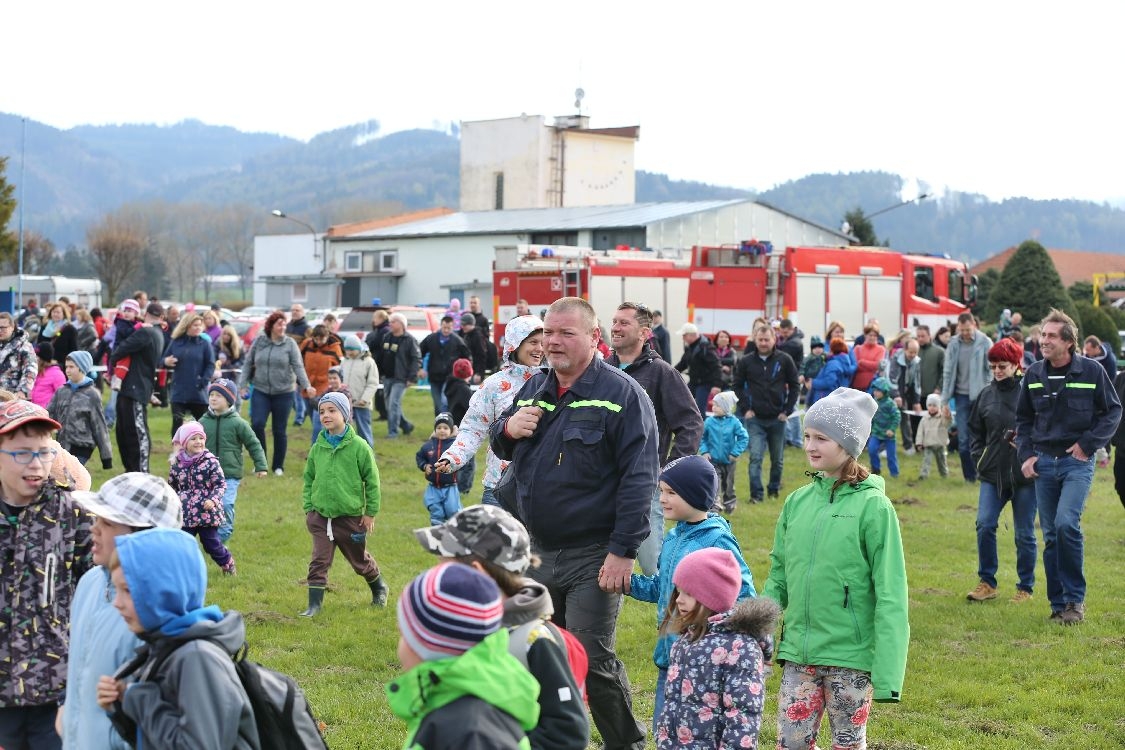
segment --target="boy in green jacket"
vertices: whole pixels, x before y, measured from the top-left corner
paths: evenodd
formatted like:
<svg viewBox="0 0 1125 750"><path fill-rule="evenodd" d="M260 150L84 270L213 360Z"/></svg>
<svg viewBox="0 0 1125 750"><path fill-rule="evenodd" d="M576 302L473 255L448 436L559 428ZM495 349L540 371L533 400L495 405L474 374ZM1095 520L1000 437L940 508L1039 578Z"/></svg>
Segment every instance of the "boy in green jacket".
<svg viewBox="0 0 1125 750"><path fill-rule="evenodd" d="M316 616L322 608L328 573L337 549L371 588L373 606L385 607L389 592L376 562L366 548L367 535L373 530L374 517L379 511L381 498L379 473L370 447L349 425L352 416L349 396L340 392L328 392L318 402L322 430L310 451L304 474L303 501L307 529L313 538L313 551L308 570L308 608L299 614L306 617Z"/></svg>
<svg viewBox="0 0 1125 750"><path fill-rule="evenodd" d="M784 665L778 696L778 749L813 747L824 713L828 713L833 747L865 747L870 702L899 702L905 672L909 639L908 590L901 536L895 509L884 493L884 481L856 462L868 439L877 405L870 395L850 388L839 388L807 409L804 424L804 448L814 475L813 481L789 495L777 522L769 576L762 594L777 601L784 611L784 627L776 659Z"/></svg>
<svg viewBox="0 0 1125 750"><path fill-rule="evenodd" d="M531 750L526 733L538 725L540 684L508 650L508 631L501 626L504 604L496 582L468 565L447 562L425 571L406 586L398 602L397 617L400 634L398 656L405 672L385 687L391 711L408 724L404 750Z"/></svg>
<svg viewBox="0 0 1125 750"><path fill-rule="evenodd" d="M226 482L226 488L222 499L224 519L219 528L219 539L225 544L233 534L236 496L243 474L243 448L248 451L253 461L257 478L265 478L268 474L264 451L251 427L239 414L238 391L236 384L228 379L218 378L208 388L208 412L199 420L206 436L206 449L219 459Z"/></svg>

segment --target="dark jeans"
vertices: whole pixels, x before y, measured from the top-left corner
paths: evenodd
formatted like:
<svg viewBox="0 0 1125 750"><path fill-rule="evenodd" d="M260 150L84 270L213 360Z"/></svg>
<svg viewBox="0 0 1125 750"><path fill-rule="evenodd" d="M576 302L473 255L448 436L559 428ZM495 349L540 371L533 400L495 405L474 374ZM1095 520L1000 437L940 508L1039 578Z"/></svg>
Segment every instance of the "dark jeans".
<svg viewBox="0 0 1125 750"><path fill-rule="evenodd" d="M287 450L287 436L288 418L293 405L293 392L286 392L268 395L255 387L251 397L250 414L252 430L265 450L266 445L265 434L266 421L272 418L271 430L274 442L273 449L272 469L283 469Z"/></svg>
<svg viewBox="0 0 1125 750"><path fill-rule="evenodd" d="M956 410L954 417L954 423L957 429L958 441L958 451L964 480L971 481L976 481L976 465L972 458L970 447L970 434L968 424L972 405L972 401L967 394L955 394L954 399Z"/></svg>
<svg viewBox="0 0 1125 750"><path fill-rule="evenodd" d="M711 463L716 472L719 481L720 493L713 507L717 510L721 509L729 513L735 510L737 500L734 487L735 481L736 463L732 462L724 463L719 463L712 460Z"/></svg>
<svg viewBox="0 0 1125 750"><path fill-rule="evenodd" d="M702 417L706 418L707 412L707 402L710 396L711 387L707 386L695 386L691 389L698 409Z"/></svg>
<svg viewBox="0 0 1125 750"><path fill-rule="evenodd" d="M1113 473L1114 471L1114 483L1115 489L1124 508L1125 506L1125 455L1125 451L1120 446L1114 453Z"/></svg>
<svg viewBox="0 0 1125 750"><path fill-rule="evenodd" d="M207 403L194 403L172 402L171 406L172 414L172 420L171 433L173 437L178 429L183 424L185 415L189 413L198 421L201 417L207 413L208 407Z"/></svg>
<svg viewBox="0 0 1125 750"><path fill-rule="evenodd" d="M978 574L979 580L997 588L996 574L998 569L997 540L997 528L1004 505L1011 501L1015 541L1018 582L1017 588L1033 593L1035 568L1037 557L1037 545L1035 533L1035 522L1037 506L1035 488L1032 484L1005 488L1005 495L1001 497L998 485L982 480L980 484L976 527L979 565Z"/></svg>
<svg viewBox="0 0 1125 750"><path fill-rule="evenodd" d="M636 719L632 712L631 689L624 665L614 652L617 620L621 604L622 595L603 592L598 585L598 574L608 552L607 544L601 543L573 549L547 550L540 548L533 538L532 551L542 559L541 567L528 569L528 575L548 588L554 607L553 620L567 629L582 643L587 652L589 663L586 685L590 712L608 750L644 750L646 729Z"/></svg>
<svg viewBox="0 0 1125 750"><path fill-rule="evenodd" d="M460 467L457 472L457 483L460 494L464 496L470 493L474 483L476 466L475 461L475 455L470 460Z"/></svg>
<svg viewBox="0 0 1125 750"><path fill-rule="evenodd" d="M431 397L434 405L434 411L435 417L448 409L448 404L444 392L444 387L446 382L443 378L440 382L436 382L431 378L429 385L431 393Z"/></svg>
<svg viewBox="0 0 1125 750"><path fill-rule="evenodd" d="M91 457L95 448L94 446L81 446L71 445L69 451L74 457L78 459L81 464L85 466Z"/></svg>
<svg viewBox="0 0 1125 750"><path fill-rule="evenodd" d="M63 740L55 733L54 724L58 705L53 703L49 705L0 708L0 746L6 750L61 750Z"/></svg>
<svg viewBox="0 0 1125 750"><path fill-rule="evenodd" d="M1086 580L1084 576L1084 536L1080 524L1094 475L1094 458L1081 461L1068 455L1058 458L1040 453L1034 468L1039 475L1035 482L1038 512L1044 543L1043 560L1048 600L1053 611L1063 610L1066 604L1079 604L1085 602Z"/></svg>
<svg viewBox="0 0 1125 750"><path fill-rule="evenodd" d="M748 470L751 490L751 498L760 500L763 496L761 473L764 455L768 446L770 457L770 470L768 482L768 491L772 494L779 494L783 468L785 431L786 423L776 418L761 418L756 416L744 420L749 437L749 449L750 457Z"/></svg>

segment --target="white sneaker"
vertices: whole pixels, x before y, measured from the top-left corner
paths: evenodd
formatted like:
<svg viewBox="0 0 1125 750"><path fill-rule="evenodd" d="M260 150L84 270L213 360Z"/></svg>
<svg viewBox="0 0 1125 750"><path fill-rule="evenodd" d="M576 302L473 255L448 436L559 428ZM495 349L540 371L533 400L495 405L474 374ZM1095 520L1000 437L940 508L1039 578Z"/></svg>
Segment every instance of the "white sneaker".
<svg viewBox="0 0 1125 750"><path fill-rule="evenodd" d="M274 470L274 474L279 477L283 476L284 472L282 468L278 468Z"/></svg>

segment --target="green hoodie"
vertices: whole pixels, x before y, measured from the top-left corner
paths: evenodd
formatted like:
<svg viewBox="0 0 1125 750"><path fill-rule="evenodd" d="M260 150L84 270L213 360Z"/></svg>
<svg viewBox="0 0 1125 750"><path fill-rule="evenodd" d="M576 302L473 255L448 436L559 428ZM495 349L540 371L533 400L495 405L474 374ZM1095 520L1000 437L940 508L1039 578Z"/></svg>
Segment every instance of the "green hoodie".
<svg viewBox="0 0 1125 750"><path fill-rule="evenodd" d="M884 479L873 474L855 486L843 485L832 494L833 479L817 474L810 484L793 492L785 502L776 526L770 573L762 595L776 600L784 610L784 626L776 658L808 665L845 667L870 673L876 702L898 702L905 674L909 640L908 587L898 518L884 491Z"/></svg>
<svg viewBox="0 0 1125 750"><path fill-rule="evenodd" d="M458 657L422 662L387 685L386 694L391 711L407 723L408 734L403 749L410 750L434 746L466 748L494 748L517 747L528 750L530 745L525 735L518 739L494 718L495 714L480 706L480 702L515 719L525 734L536 726L539 718L539 684L526 668L508 652L508 631L501 628ZM476 698L451 707L454 702L467 697ZM424 722L428 725L420 732Z"/></svg>
<svg viewBox="0 0 1125 750"><path fill-rule="evenodd" d="M267 472L267 465L263 449L249 424L242 418L234 408L229 408L220 415L209 409L199 421L205 432L206 438L206 448L219 459L224 476L229 479L242 479L244 470L243 447L249 452L257 472Z"/></svg>
<svg viewBox="0 0 1125 750"><path fill-rule="evenodd" d="M304 472L303 509L306 514L313 509L326 518L367 516L375 516L380 508L381 497L379 472L370 447L366 441L357 437L355 431L348 426L340 442L335 447L328 441L328 430L322 430L310 451Z"/></svg>

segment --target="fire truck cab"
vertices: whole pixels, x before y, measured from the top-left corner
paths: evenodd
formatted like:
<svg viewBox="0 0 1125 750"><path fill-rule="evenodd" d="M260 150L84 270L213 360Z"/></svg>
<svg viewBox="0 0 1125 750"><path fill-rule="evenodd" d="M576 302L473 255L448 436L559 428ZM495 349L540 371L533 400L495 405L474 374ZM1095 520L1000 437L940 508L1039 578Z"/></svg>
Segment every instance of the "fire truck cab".
<svg viewBox="0 0 1125 750"><path fill-rule="evenodd" d="M779 319L786 316L809 335L822 335L831 320L841 320L849 334L858 334L867 321L877 319L885 331L924 324L936 329L966 310L975 300L976 282L963 263L944 256L905 254L882 248L858 247L788 247L778 252L768 243L752 241L733 246L694 247L688 301L690 315L703 334L726 329L742 347L755 318Z"/></svg>

